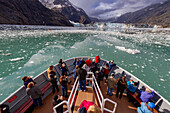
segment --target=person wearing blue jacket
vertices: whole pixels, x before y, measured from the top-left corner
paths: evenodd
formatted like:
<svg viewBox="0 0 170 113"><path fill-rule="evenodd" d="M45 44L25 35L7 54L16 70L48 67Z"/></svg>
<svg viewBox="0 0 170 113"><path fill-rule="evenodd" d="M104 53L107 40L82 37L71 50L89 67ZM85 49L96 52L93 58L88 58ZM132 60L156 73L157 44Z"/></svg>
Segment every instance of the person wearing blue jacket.
<svg viewBox="0 0 170 113"><path fill-rule="evenodd" d="M110 60L109 63L109 67L111 71L112 67L116 66L116 63L115 65L114 60Z"/></svg>
<svg viewBox="0 0 170 113"><path fill-rule="evenodd" d="M153 108L155 107L155 104L152 102L150 102L147 104L143 102L141 102L141 106L137 108L137 112L140 113L154 113L153 110L154 112Z"/></svg>
<svg viewBox="0 0 170 113"><path fill-rule="evenodd" d="M128 81L127 84L128 85L127 89L128 93L127 91L127 96L129 100L129 102L135 102L134 98L129 94L131 93L132 94L136 93L135 92L138 88L139 82L135 82L132 80Z"/></svg>
<svg viewBox="0 0 170 113"><path fill-rule="evenodd" d="M152 97L153 99L154 95L154 91L149 90L151 89L146 88L145 91L141 91L140 94L141 92L141 96L139 98L144 102L149 102Z"/></svg>

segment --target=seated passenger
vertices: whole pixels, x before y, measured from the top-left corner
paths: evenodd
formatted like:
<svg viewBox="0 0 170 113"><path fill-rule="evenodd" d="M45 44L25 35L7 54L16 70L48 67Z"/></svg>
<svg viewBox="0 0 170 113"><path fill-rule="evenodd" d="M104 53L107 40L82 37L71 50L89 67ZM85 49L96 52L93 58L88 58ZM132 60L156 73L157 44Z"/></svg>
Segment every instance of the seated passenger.
<svg viewBox="0 0 170 113"><path fill-rule="evenodd" d="M5 104L1 104L0 107L0 109L1 113L10 113L9 106Z"/></svg>
<svg viewBox="0 0 170 113"><path fill-rule="evenodd" d="M112 96L113 94L112 93L115 86L117 82L118 81L114 78L114 74L112 72L112 75L108 77L107 82L107 95ZM109 92L110 90L110 94Z"/></svg>
<svg viewBox="0 0 170 113"><path fill-rule="evenodd" d="M138 107L137 110L138 113L154 113L153 107L154 108L155 108L155 104L152 102L147 103L149 104L142 102L141 103L141 107Z"/></svg>
<svg viewBox="0 0 170 113"><path fill-rule="evenodd" d="M90 102L85 100L80 104L79 108L78 112L79 111L81 107L85 107L87 111L87 113L100 113L100 109L94 102Z"/></svg>
<svg viewBox="0 0 170 113"><path fill-rule="evenodd" d="M92 62L89 57L86 61L86 64L90 67Z"/></svg>
<svg viewBox="0 0 170 113"><path fill-rule="evenodd" d="M128 91L133 94L134 92L135 94L135 92L138 88L139 83L137 82L133 82L135 81L131 80L127 82L128 87L127 88Z"/></svg>
<svg viewBox="0 0 170 113"><path fill-rule="evenodd" d="M109 67L111 71L112 67L116 66L116 63L115 65L114 60L110 60L109 63Z"/></svg>
<svg viewBox="0 0 170 113"><path fill-rule="evenodd" d="M50 78L50 72L52 71L56 73L56 70L55 70L53 65L50 65L48 69L47 68L48 78Z"/></svg>
<svg viewBox="0 0 170 113"><path fill-rule="evenodd" d="M63 96L55 95L52 101L53 103L53 107L57 105L63 101ZM61 105L60 106L56 108L57 113L63 113L63 104Z"/></svg>
<svg viewBox="0 0 170 113"><path fill-rule="evenodd" d="M33 82L35 83L33 84L36 84L31 77L24 76L23 78L22 76L23 83L27 89L27 87L28 83Z"/></svg>
<svg viewBox="0 0 170 113"><path fill-rule="evenodd" d="M154 91L149 90L151 89L146 88L145 91L138 92L141 94L140 99L144 102L149 102L152 97L153 99L154 95Z"/></svg>
<svg viewBox="0 0 170 113"><path fill-rule="evenodd" d="M38 106L37 103L38 100L40 106L42 106L42 101L41 96L43 96L43 94L39 88L33 85L35 84L32 82L31 82L27 85L28 89L27 87L26 92L28 95L29 96L32 98L34 106Z"/></svg>

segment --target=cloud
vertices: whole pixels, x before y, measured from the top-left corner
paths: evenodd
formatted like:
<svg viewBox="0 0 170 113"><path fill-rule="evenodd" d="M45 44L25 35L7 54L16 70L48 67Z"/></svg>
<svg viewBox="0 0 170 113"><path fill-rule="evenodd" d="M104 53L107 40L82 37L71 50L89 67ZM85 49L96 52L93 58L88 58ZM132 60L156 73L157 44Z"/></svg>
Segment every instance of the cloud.
<svg viewBox="0 0 170 113"><path fill-rule="evenodd" d="M113 17L117 17L128 12L133 12L148 6L152 4L164 1L166 0L70 0L70 2L71 2L77 6L80 7L85 10L88 15L91 16L101 18L105 18L105 19Z"/></svg>

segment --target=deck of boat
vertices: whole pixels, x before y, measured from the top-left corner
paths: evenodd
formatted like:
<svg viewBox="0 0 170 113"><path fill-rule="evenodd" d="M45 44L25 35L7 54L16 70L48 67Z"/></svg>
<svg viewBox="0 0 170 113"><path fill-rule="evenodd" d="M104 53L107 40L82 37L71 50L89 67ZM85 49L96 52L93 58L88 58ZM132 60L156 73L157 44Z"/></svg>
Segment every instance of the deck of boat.
<svg viewBox="0 0 170 113"><path fill-rule="evenodd" d="M104 98L108 98L116 102L117 104L116 113L136 113L136 109L137 109L132 103L128 102L128 99L126 95L123 95L121 99L117 98L115 94L116 94L116 88L114 88L113 94L112 96L106 95L107 85L106 83L105 85L105 83L101 81L101 90L104 97ZM54 96L54 95L59 94L57 95L62 95L61 90L61 89L60 87L60 91L55 93L56 94L52 94L52 93L46 97L43 101L43 106L41 107L39 106L34 109L33 113L53 113L53 109L52 100ZM97 105L97 102L93 95L94 95L92 88L88 88L86 92L81 92L79 91L77 99L75 104L74 113L76 113L78 108L78 105L84 100L90 101L90 100L96 103ZM72 85L68 85L68 93L69 95L73 86L73 83L70 84ZM109 103L106 102L106 108L113 108L113 105ZM66 110L66 105L64 105L64 109ZM64 99L66 100L69 98ZM73 79L72 80L73 82Z"/></svg>

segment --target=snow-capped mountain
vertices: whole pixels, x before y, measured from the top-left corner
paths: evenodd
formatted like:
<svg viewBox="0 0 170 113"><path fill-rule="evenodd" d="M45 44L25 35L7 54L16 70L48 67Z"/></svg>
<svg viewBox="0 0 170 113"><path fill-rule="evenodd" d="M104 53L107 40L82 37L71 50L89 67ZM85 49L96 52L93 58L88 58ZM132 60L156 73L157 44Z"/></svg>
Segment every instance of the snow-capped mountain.
<svg viewBox="0 0 170 113"><path fill-rule="evenodd" d="M60 12L66 17L70 20L72 21L81 23L86 24L90 23L91 21L87 14L86 14L84 10L74 5L68 0L40 0L41 3L48 8L54 10L54 11L58 11Z"/></svg>

